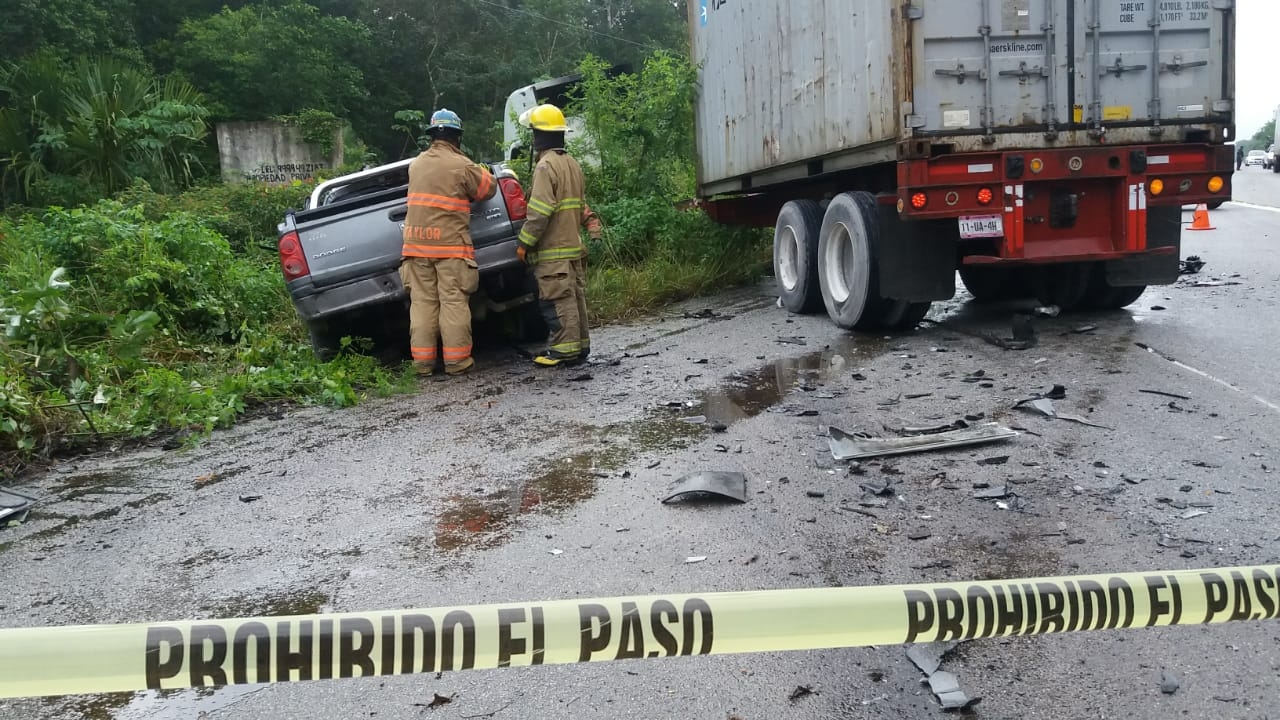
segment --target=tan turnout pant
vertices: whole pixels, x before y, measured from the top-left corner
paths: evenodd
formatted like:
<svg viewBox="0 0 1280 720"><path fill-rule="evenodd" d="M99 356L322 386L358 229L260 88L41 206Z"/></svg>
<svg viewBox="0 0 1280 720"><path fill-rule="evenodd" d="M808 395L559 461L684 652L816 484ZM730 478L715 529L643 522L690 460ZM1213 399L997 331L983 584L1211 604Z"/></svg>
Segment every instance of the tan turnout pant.
<svg viewBox="0 0 1280 720"><path fill-rule="evenodd" d="M400 268L401 278L410 299L410 347L414 363L434 363L438 356L442 358L446 367L458 365L472 356L472 327L469 297L478 289L479 275L476 263L470 260L452 258L442 259L405 257ZM442 340L441 354L437 355L437 344Z"/></svg>
<svg viewBox="0 0 1280 720"><path fill-rule="evenodd" d="M547 353L549 357L564 359L580 358L590 353L590 345L586 299L585 259L541 262L535 265L534 272L538 283L539 299L543 316L549 330Z"/></svg>

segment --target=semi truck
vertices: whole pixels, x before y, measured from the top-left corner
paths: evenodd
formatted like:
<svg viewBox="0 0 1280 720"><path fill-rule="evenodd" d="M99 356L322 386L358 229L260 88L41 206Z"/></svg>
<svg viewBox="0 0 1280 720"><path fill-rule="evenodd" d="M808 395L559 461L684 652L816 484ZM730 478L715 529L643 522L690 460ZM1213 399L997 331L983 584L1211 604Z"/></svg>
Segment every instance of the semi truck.
<svg viewBox="0 0 1280 720"><path fill-rule="evenodd" d="M1119 308L1134 302L1147 286L1173 283L1178 275L1182 205L1229 201L1233 168L1235 10L1231 0L696 0L689 2L692 48L699 81L696 114L699 201L716 222L774 227L774 268L781 304L795 313L826 311L835 323L850 330L901 329L916 326L933 302L955 296L957 274L974 299L1034 297L1065 310Z"/></svg>

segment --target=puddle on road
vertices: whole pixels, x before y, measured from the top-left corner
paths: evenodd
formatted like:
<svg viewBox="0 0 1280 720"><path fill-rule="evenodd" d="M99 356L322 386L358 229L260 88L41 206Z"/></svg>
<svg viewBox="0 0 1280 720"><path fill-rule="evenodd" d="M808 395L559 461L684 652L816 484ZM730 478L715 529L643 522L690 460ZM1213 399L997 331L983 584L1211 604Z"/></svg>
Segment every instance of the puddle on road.
<svg viewBox="0 0 1280 720"><path fill-rule="evenodd" d="M520 516L533 513L547 515L561 512L593 496L598 489L599 474L606 475L621 468L634 454L630 448L612 444L601 450L582 453L552 461L539 476L521 486L508 488L484 495L456 495L446 498L447 507L437 519L434 532L434 548L452 553L465 548L484 549L495 547L508 540L514 524Z"/></svg>
<svg viewBox="0 0 1280 720"><path fill-rule="evenodd" d="M815 391L845 372L852 372L859 358L882 353L886 346L883 340L851 337L841 339L820 350L768 363L752 371L731 375L719 387L693 395L676 406L651 407L640 419L601 427L587 427L572 440L593 450L550 461L536 470L535 479L484 494L457 494L445 499L446 508L438 515L432 541L417 537L406 543L411 546L431 545L439 551L454 552L466 549L490 549L506 542L520 517L531 513L550 514L561 512L595 495L600 481L641 454L682 450L704 439L711 433L710 424L721 423L727 426L756 416L774 407L799 388ZM690 424L680 419L692 415L705 415L706 424Z"/></svg>
<svg viewBox="0 0 1280 720"><path fill-rule="evenodd" d="M181 690L148 691L136 693L110 693L76 698L68 702L61 699L46 699L45 704L51 714L58 709L69 710L85 720L155 720L160 717L187 720L204 717L235 703L252 693L268 687L264 684Z"/></svg>

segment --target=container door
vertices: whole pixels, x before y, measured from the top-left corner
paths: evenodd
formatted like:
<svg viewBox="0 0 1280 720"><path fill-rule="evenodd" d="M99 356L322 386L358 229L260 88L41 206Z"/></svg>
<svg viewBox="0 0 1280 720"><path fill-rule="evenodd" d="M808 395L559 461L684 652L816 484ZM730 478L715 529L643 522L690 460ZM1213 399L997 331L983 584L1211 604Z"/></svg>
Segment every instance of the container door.
<svg viewBox="0 0 1280 720"><path fill-rule="evenodd" d="M973 134L1006 131L1052 130L1068 120L1071 106L1068 90L1069 66L1067 9L1073 0L926 0L916 5L918 15L912 32L915 57L913 119L917 134Z"/></svg>
<svg viewBox="0 0 1280 720"><path fill-rule="evenodd" d="M1073 120L1095 129L1127 124L1152 126L1200 121L1216 116L1217 123L1232 110L1233 80L1230 73L1230 30L1235 22L1230 9L1234 3L1224 0L1087 0L1078 5L1074 24L1077 68L1083 80L1077 88Z"/></svg>

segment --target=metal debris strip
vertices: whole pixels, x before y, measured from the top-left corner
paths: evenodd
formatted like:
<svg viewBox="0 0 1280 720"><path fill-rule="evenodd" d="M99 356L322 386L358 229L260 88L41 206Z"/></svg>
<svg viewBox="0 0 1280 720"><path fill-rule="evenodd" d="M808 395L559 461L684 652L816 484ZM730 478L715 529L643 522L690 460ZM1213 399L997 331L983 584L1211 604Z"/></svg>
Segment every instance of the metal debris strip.
<svg viewBox="0 0 1280 720"><path fill-rule="evenodd" d="M17 521L23 520L30 507L36 502L36 498L18 492L7 488L0 487L0 522Z"/></svg>
<svg viewBox="0 0 1280 720"><path fill-rule="evenodd" d="M1013 408L1038 413L1049 418L1069 421L1092 427L1107 429L1111 428L1090 421L1080 416L1057 412L1052 400L1044 397L1021 400Z"/></svg>
<svg viewBox="0 0 1280 720"><path fill-rule="evenodd" d="M669 495L660 501L666 505L677 499L693 499L701 496L713 496L741 503L746 503L746 478L743 473L735 472L705 471L686 475L677 480Z"/></svg>
<svg viewBox="0 0 1280 720"><path fill-rule="evenodd" d="M996 442L1017 437L1019 433L995 423L988 423L979 426L929 435L897 438L880 438L858 437L833 426L828 428L828 442L833 458L838 461L870 458L906 454Z"/></svg>

